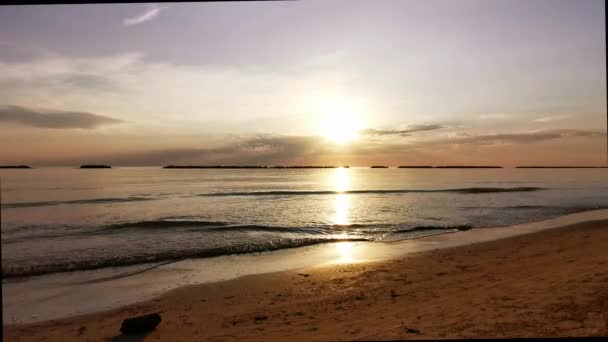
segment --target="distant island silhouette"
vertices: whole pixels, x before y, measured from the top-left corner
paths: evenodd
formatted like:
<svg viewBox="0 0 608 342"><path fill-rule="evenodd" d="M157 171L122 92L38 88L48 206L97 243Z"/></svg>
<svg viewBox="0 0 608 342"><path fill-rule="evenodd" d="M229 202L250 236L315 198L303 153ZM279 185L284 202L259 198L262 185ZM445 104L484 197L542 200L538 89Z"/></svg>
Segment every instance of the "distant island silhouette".
<svg viewBox="0 0 608 342"><path fill-rule="evenodd" d="M89 164L85 164L80 166L80 169L108 169L113 168L109 165L103 165Z"/></svg>
<svg viewBox="0 0 608 342"><path fill-rule="evenodd" d="M162 167L166 169L316 169L339 168L350 168L350 166L299 165L281 166L240 165L168 165ZM431 168L446 169L468 169L505 168L502 166L486 166L456 165L435 166L427 165L402 165L397 167L404 169L412 168L416 169L421 168L427 169ZM514 168L525 169L566 169L570 168L574 169L579 168L608 168L608 166L536 166L517 166ZM92 164L85 164L80 166L81 169L108 169L113 167L110 165ZM28 165L0 165L0 169L33 169ZM382 165L373 165L369 168L389 168L388 166Z"/></svg>
<svg viewBox="0 0 608 342"><path fill-rule="evenodd" d="M435 166L435 168L453 169L456 168L472 169L483 168L504 168L501 166L477 166L459 165L448 165L446 166Z"/></svg>
<svg viewBox="0 0 608 342"><path fill-rule="evenodd" d="M297 165L282 166L280 165L274 166L248 165L168 165L162 167L166 169L316 169L339 168L350 168L350 166ZM440 166L422 165L402 165L397 167L404 169L413 168L417 169L419 168L428 169L432 168L443 169L497 169L504 168L503 166L487 165L476 166L474 165L444 165ZM602 166L517 166L517 168L606 168ZM383 165L373 165L368 168L389 168L389 166Z"/></svg>
<svg viewBox="0 0 608 342"><path fill-rule="evenodd" d="M0 169L32 169L32 167L27 165L0 165Z"/></svg>
<svg viewBox="0 0 608 342"><path fill-rule="evenodd" d="M209 166L201 165L168 165L163 167L163 168L168 169L254 169L267 168L267 166L238 166L230 165L226 166L216 165Z"/></svg>
<svg viewBox="0 0 608 342"><path fill-rule="evenodd" d="M333 168L337 168L337 166L272 166L268 168L273 168L284 169L282 168L289 169L320 169Z"/></svg>
<svg viewBox="0 0 608 342"><path fill-rule="evenodd" d="M530 168L534 169L536 168L540 169L544 169L551 168L549 169L558 168L608 168L607 166L518 166L515 168Z"/></svg>
<svg viewBox="0 0 608 342"><path fill-rule="evenodd" d="M162 168L169 169L269 169L318 169L333 168L337 168L337 166L252 166L244 165L246 166L226 165L209 165L211 166L203 165L169 165ZM349 168L346 165L345 168Z"/></svg>

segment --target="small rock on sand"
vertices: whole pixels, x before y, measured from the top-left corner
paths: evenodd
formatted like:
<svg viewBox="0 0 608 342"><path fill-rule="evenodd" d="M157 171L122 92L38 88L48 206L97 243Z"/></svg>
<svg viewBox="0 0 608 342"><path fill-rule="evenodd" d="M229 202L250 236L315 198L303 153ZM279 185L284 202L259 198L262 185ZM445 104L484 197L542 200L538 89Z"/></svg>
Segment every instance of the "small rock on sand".
<svg viewBox="0 0 608 342"><path fill-rule="evenodd" d="M402 327L405 332L413 334L419 334L420 332L421 331L416 329L405 327L406 326Z"/></svg>
<svg viewBox="0 0 608 342"><path fill-rule="evenodd" d="M151 314L125 319L122 324L120 331L124 334L135 334L147 332L155 329L158 324L160 323L161 319L160 315L157 313L153 313L155 314Z"/></svg>
<svg viewBox="0 0 608 342"><path fill-rule="evenodd" d="M265 315L258 315L254 317L254 320L257 321L263 321L268 319L269 318Z"/></svg>

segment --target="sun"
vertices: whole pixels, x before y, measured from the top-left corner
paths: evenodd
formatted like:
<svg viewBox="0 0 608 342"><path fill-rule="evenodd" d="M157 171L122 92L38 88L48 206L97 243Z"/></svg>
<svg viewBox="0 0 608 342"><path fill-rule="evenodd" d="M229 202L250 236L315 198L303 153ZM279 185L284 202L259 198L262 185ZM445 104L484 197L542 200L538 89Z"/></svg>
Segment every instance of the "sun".
<svg viewBox="0 0 608 342"><path fill-rule="evenodd" d="M347 103L340 101L336 101L334 102L326 103L322 110L320 112L318 127L318 134L323 137L340 144L351 142L355 140L359 137L359 133L363 127L360 113Z"/></svg>
<svg viewBox="0 0 608 342"><path fill-rule="evenodd" d="M343 143L350 142L357 139L361 128L357 121L357 119L351 116L340 114L338 114L328 118L324 118L320 126L320 135L337 143Z"/></svg>

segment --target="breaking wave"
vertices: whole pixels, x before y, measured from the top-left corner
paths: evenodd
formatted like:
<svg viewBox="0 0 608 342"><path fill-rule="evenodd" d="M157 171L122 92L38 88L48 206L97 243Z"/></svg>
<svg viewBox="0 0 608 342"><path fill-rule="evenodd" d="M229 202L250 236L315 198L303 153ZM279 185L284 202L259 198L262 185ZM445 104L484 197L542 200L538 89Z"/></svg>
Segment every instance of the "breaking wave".
<svg viewBox="0 0 608 342"><path fill-rule="evenodd" d="M358 194L388 194L411 193L449 193L472 194L494 193L511 192L529 192L543 190L546 188L532 187L509 187L505 188L487 187L473 187L471 188L445 189L432 189L428 190L418 189L409 189L363 190L337 191L275 191L232 192L224 192L200 194L197 196L288 196L311 195Z"/></svg>
<svg viewBox="0 0 608 342"><path fill-rule="evenodd" d="M152 198L131 196L132 197L116 198L107 198L85 199L76 200L58 201L27 202L21 203L10 203L2 204L2 208L17 208L32 207L49 206L65 204L94 204L117 203L124 202L143 201L152 200Z"/></svg>
<svg viewBox="0 0 608 342"><path fill-rule="evenodd" d="M300 247L323 243L351 241L369 241L368 239L360 238L347 238L343 239L327 238L308 238L292 239L279 238L251 243L247 243L215 248L187 249L166 251L151 253L143 253L135 255L114 256L103 258L52 263L41 265L30 265L26 266L12 265L2 265L2 277L6 278L32 276L53 273L96 269L107 267L112 267L127 266L131 265L181 260L191 258L197 258L214 257L223 255L252 253L272 251L282 249Z"/></svg>

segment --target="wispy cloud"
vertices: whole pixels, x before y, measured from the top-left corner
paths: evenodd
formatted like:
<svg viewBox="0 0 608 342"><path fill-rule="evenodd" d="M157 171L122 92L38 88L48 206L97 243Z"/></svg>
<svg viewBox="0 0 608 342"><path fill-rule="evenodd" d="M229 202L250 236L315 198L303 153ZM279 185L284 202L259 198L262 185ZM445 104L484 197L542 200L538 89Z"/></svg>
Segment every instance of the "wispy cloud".
<svg viewBox="0 0 608 342"><path fill-rule="evenodd" d="M123 25L126 27L134 26L154 19L158 17L162 11L167 9L167 6L163 6L156 4L148 4L146 10L139 14L133 17L125 18L123 21Z"/></svg>
<svg viewBox="0 0 608 342"><path fill-rule="evenodd" d="M310 67L299 69L300 62L290 70L279 71L269 67L249 67L237 68L225 65L212 65L179 64L155 61L138 52L125 53L93 57L76 57L59 55L31 60L8 62L0 59L0 104L13 104L15 99L23 99L19 104L26 107L49 108L86 108L99 113L113 113L118 118L122 118L145 125L159 133L167 131L167 125L185 134L204 131L255 132L282 133L293 128L294 133L310 134L312 130L308 125L319 119L311 118L316 109L314 105L321 96L313 95L321 83L330 89L341 87L352 76L347 72L338 76L322 67L317 69ZM270 116L282 119L261 121L265 117ZM285 119L287 115L298 122ZM234 95L238 93L238 101L234 101ZM215 120L218 125L210 127Z"/></svg>
<svg viewBox="0 0 608 342"><path fill-rule="evenodd" d="M512 116L504 113L488 113L486 114L482 114L478 117L481 119L487 119L491 120L496 119L506 119Z"/></svg>
<svg viewBox="0 0 608 342"><path fill-rule="evenodd" d="M78 128L85 129L92 129L104 125L118 123L123 121L100 115L84 112L56 111L43 111L17 106L10 105L0 107L0 122L21 124L27 126L43 128L64 129Z"/></svg>
<svg viewBox="0 0 608 342"><path fill-rule="evenodd" d="M605 132L589 130L577 130L573 129L567 130L548 130L532 132L487 134L453 138L441 140L437 140L436 142L444 144L487 144L504 143L527 144L559 139L575 137L592 138L596 138L606 136Z"/></svg>
<svg viewBox="0 0 608 342"><path fill-rule="evenodd" d="M544 123L558 121L566 119L570 117L569 115L558 115L556 116L551 116L541 117L534 120L532 121L535 122Z"/></svg>
<svg viewBox="0 0 608 342"><path fill-rule="evenodd" d="M444 128L442 125L434 124L427 124L425 125L409 125L406 129L400 130L393 130L371 129L367 129L361 132L366 135L381 136L392 135L407 136L412 133L428 131Z"/></svg>
<svg viewBox="0 0 608 342"><path fill-rule="evenodd" d="M184 164L192 164L257 165L264 165L303 164L316 159L318 155L327 155L332 148L314 136L288 136L261 134L255 136L243 137L222 146L207 148L194 147L190 148L180 148L162 149L129 153L121 153L99 157L103 160L116 165L145 165ZM62 161L67 164L75 162L71 160Z"/></svg>

